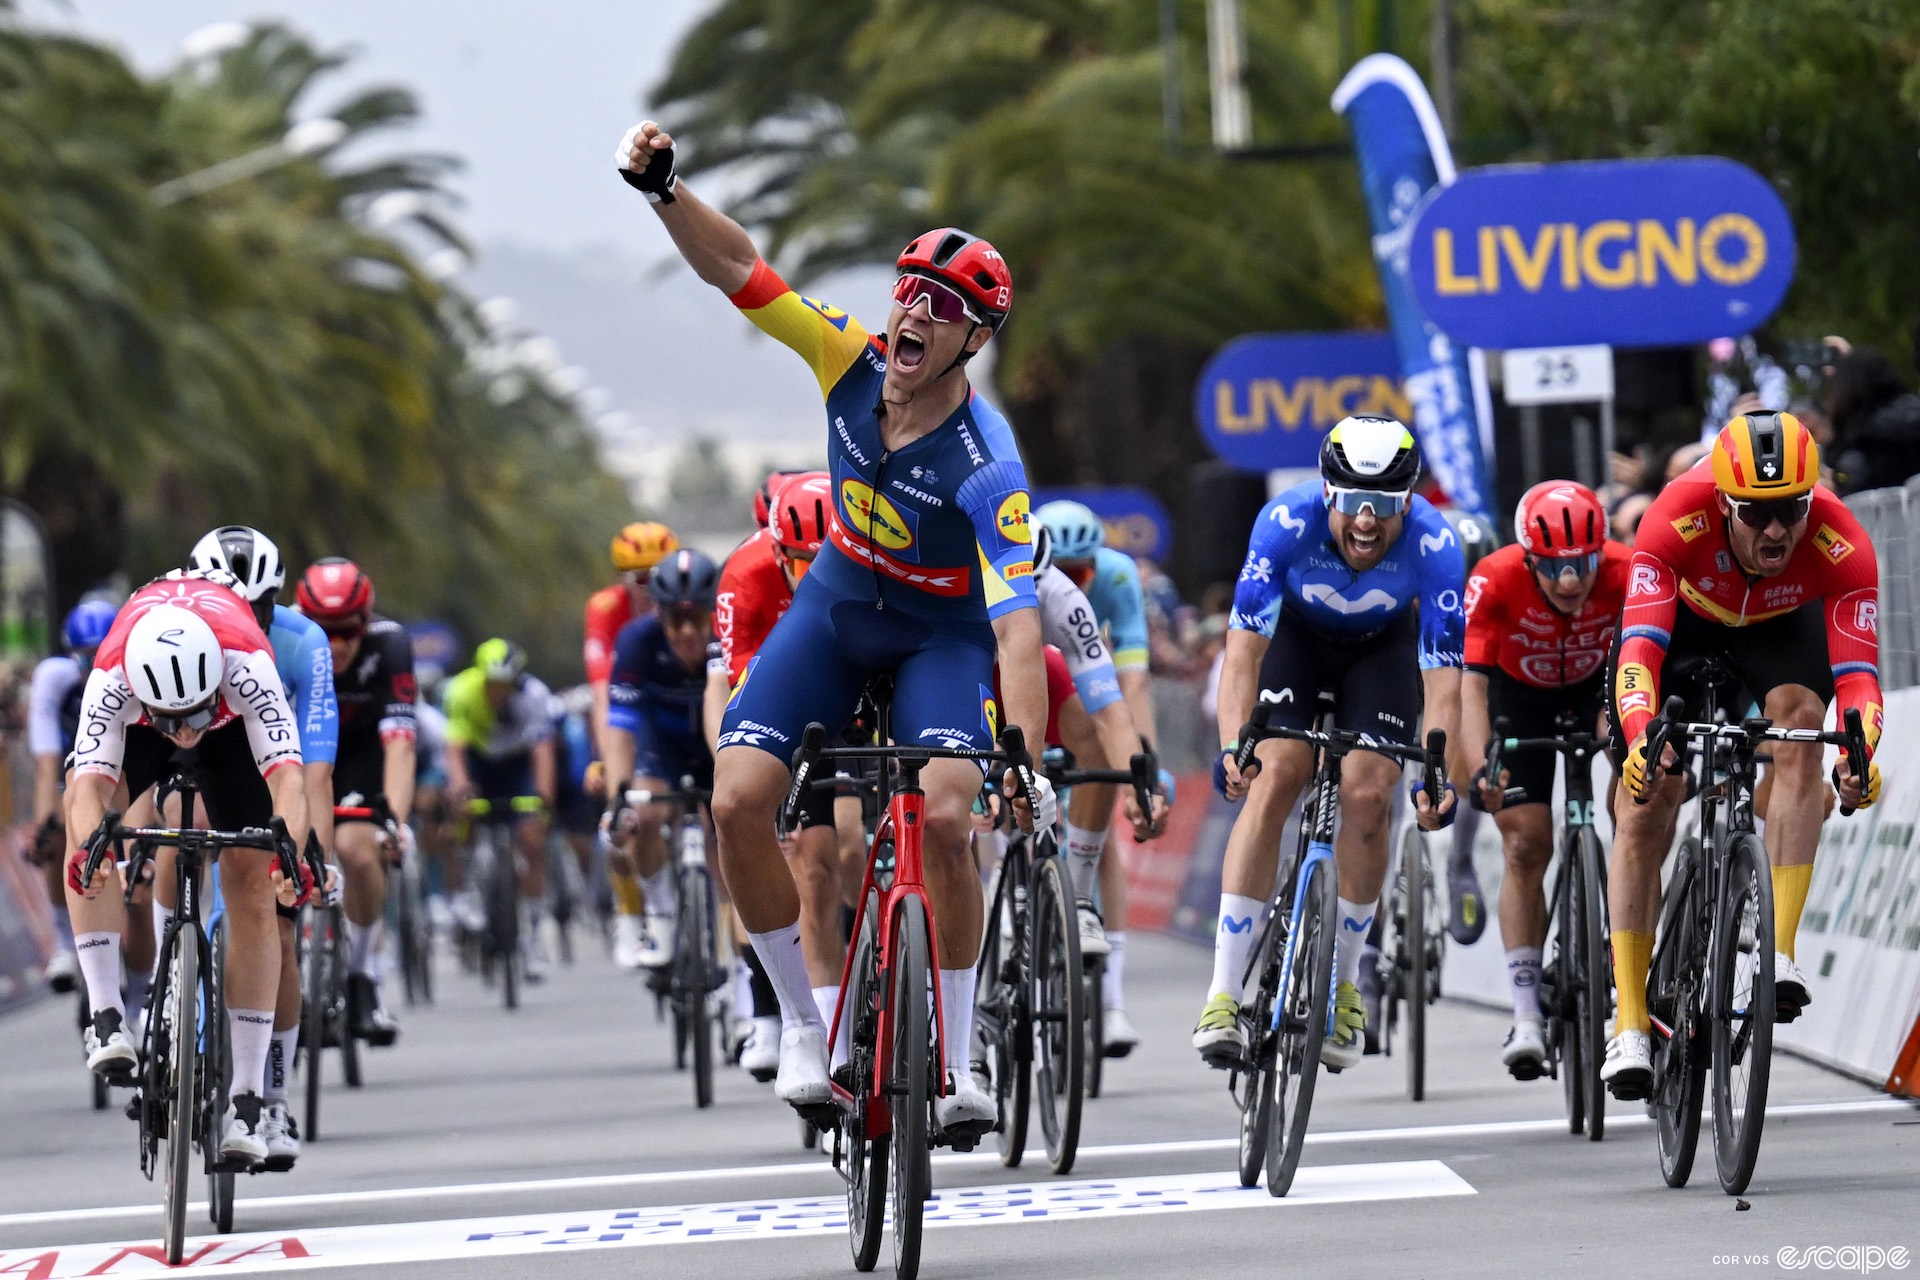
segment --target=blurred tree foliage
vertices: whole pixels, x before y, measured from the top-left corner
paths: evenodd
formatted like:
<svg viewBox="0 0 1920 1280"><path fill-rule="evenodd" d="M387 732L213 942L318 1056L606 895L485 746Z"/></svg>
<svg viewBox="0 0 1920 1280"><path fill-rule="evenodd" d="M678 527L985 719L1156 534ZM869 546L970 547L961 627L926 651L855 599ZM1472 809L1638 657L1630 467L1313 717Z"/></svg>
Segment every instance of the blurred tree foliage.
<svg viewBox="0 0 1920 1280"><path fill-rule="evenodd" d="M417 106L404 88L376 88L314 110L315 87L342 63L281 26L259 25L242 46L147 82L105 48L0 21L0 486L40 510L53 533L61 607L116 568L138 581L181 562L194 537L217 523L254 523L279 542L293 573L320 554L352 555L374 574L385 613L446 618L472 640L497 632L520 638L554 677L576 677L581 597L603 580L605 537L632 514L622 486L603 470L577 408L511 359L512 335L491 335L464 297L430 279L398 241L371 228L368 211L384 197L439 194L452 160L408 154L357 164L338 153L356 141L413 119ZM348 132L333 148L170 204L152 198L157 184L279 142L301 116L337 118ZM459 244L427 200L403 201L400 217L373 220L425 243Z"/></svg>
<svg viewBox="0 0 1920 1280"><path fill-rule="evenodd" d="M1175 0L1182 137L1170 147L1165 132L1159 0L720 0L684 40L650 102L683 139L685 172L724 168L746 187L730 209L765 236L769 255L801 281L845 264L889 262L901 244L926 227L954 222L991 238L1013 266L1017 303L993 369L1037 480L1132 482L1154 486L1179 518L1204 516L1204 496L1184 491L1192 460L1204 454L1190 418L1192 381L1208 352L1244 331L1380 326L1384 322L1352 160L1272 164L1222 158L1209 147L1205 0ZM1920 255L1914 252L1920 178L1914 151L1920 112L1920 6L1906 0L1541 3L1536 0L1454 0L1463 161L1718 153L1749 163L1779 187L1798 224L1801 268L1776 330L1803 335L1834 331L1908 352L1920 303ZM1361 35L1426 69L1430 8L1413 0L1243 0L1255 142L1344 141L1328 99Z"/></svg>

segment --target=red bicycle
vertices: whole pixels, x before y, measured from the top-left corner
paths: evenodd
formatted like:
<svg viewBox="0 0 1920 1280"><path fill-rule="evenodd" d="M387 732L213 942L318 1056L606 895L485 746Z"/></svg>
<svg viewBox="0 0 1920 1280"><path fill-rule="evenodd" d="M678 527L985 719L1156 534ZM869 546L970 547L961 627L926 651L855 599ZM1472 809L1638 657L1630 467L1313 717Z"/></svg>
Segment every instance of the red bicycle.
<svg viewBox="0 0 1920 1280"><path fill-rule="evenodd" d="M807 1116L818 1128L834 1135L832 1160L847 1184L850 1244L856 1269L870 1272L878 1259L891 1174L895 1271L900 1280L912 1280L918 1269L925 1203L931 1192L930 1151L938 1143L970 1151L978 1137L944 1135L932 1121L934 1102L945 1093L936 934L923 880L924 795L919 774L932 759L947 758L1006 764L1014 770L1022 798L1034 802L1033 772L1021 731L1011 725L1000 734L1000 752L918 747L826 748L827 729L815 722L804 732L782 820L791 830L822 760L877 759L890 769L888 801L872 842L829 1042L837 1043L843 1021L849 1028L850 1063L834 1073L831 1102ZM887 742L885 698L875 697L881 728L878 741Z"/></svg>

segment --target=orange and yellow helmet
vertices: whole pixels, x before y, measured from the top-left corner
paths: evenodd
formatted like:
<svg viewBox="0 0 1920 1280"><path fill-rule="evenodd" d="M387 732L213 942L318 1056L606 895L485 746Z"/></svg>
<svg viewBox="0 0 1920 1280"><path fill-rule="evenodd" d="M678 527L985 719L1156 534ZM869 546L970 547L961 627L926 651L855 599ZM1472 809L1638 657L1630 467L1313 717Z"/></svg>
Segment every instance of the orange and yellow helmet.
<svg viewBox="0 0 1920 1280"><path fill-rule="evenodd" d="M1712 447L1711 466L1718 490L1732 499L1755 500L1799 497L1812 491L1819 479L1820 451L1809 430L1793 415L1785 412L1758 412L1736 416L1720 431Z"/></svg>
<svg viewBox="0 0 1920 1280"><path fill-rule="evenodd" d="M624 527L611 541L610 553L613 566L621 572L647 572L681 545L674 532L665 525L655 522L635 522Z"/></svg>

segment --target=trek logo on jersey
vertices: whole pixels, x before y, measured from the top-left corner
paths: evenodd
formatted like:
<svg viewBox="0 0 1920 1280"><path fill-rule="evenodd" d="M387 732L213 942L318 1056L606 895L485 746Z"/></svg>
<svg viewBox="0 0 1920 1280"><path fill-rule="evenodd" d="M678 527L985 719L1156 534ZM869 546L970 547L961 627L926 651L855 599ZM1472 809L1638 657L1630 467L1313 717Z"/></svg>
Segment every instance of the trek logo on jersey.
<svg viewBox="0 0 1920 1280"><path fill-rule="evenodd" d="M841 498L850 526L863 537L892 552L910 552L916 541L916 520L883 495L879 495L862 480L851 478L841 484Z"/></svg>
<svg viewBox="0 0 1920 1280"><path fill-rule="evenodd" d="M924 569L895 560L849 531L842 520L836 519L829 523L829 538L838 549L859 564L867 566L891 579L941 597L961 597L967 595L971 587L971 570L964 566L948 569Z"/></svg>
<svg viewBox="0 0 1920 1280"><path fill-rule="evenodd" d="M815 312L838 330L844 332L849 319L847 313L831 305L809 297L801 296L802 303Z"/></svg>
<svg viewBox="0 0 1920 1280"><path fill-rule="evenodd" d="M1676 520L1672 521L1672 526L1684 543L1689 543L1709 531L1710 526L1706 510L1702 509Z"/></svg>
<svg viewBox="0 0 1920 1280"><path fill-rule="evenodd" d="M1623 714L1641 711L1651 713L1653 708L1654 675L1648 667L1640 663L1622 663L1619 669L1616 680L1619 709Z"/></svg>
<svg viewBox="0 0 1920 1280"><path fill-rule="evenodd" d="M1000 503L996 515L996 523L1002 537L1011 542L1022 544L1029 544L1032 538L1030 524L1030 501L1028 493L1022 491L1011 494Z"/></svg>
<svg viewBox="0 0 1920 1280"><path fill-rule="evenodd" d="M1854 545L1843 537L1830 525L1823 523L1815 533L1813 539L1815 544L1831 564L1838 565L1854 552Z"/></svg>

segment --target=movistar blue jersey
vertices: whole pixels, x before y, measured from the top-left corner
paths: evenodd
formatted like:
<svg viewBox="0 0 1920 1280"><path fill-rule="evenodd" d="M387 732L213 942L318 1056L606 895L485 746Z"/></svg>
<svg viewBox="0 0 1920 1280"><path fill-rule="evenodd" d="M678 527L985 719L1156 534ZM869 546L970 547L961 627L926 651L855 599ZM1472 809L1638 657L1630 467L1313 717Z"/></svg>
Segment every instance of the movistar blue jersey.
<svg viewBox="0 0 1920 1280"><path fill-rule="evenodd" d="M1082 587L1106 634L1116 669L1146 669L1149 656L1149 639L1144 597L1137 565L1131 556L1112 548L1102 547L1096 551L1092 575Z"/></svg>
<svg viewBox="0 0 1920 1280"><path fill-rule="evenodd" d="M1414 497L1398 537L1375 567L1357 573L1347 564L1331 540L1321 482L1316 479L1288 489L1270 502L1257 519L1236 590L1230 626L1271 637L1282 609L1312 629L1337 639L1370 637L1417 603L1419 614L1419 665L1424 669L1463 665L1465 563L1453 529L1424 498Z"/></svg>
<svg viewBox="0 0 1920 1280"><path fill-rule="evenodd" d="M278 671L299 729L300 749L305 762L332 764L336 762L339 725L339 717L330 647L325 632L309 618L283 606L275 605L268 635Z"/></svg>
<svg viewBox="0 0 1920 1280"><path fill-rule="evenodd" d="M886 365L885 345L845 312L795 293L766 263L760 262L745 287L730 299L755 325L806 359L823 393L829 425L829 467L835 499L827 540L805 581L804 591L828 593L834 601L873 604L878 617L863 627L894 623L909 650L911 633L938 634L993 646L990 621L1017 609L1034 607L1029 496L1025 472L1012 431L1000 413L974 393L939 427L895 452L882 448L879 406Z"/></svg>

